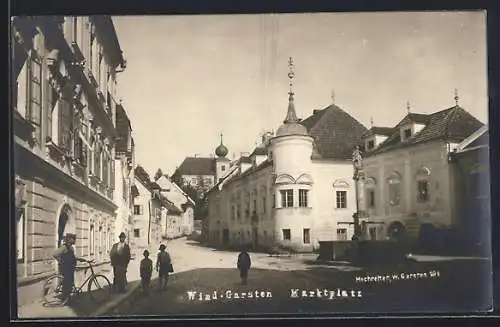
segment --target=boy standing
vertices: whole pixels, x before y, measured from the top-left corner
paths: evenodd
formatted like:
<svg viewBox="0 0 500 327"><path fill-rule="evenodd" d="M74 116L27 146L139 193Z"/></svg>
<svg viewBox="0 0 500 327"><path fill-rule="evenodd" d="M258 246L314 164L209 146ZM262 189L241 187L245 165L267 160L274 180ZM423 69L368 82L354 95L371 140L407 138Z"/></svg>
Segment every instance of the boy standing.
<svg viewBox="0 0 500 327"><path fill-rule="evenodd" d="M149 252L150 251L146 250L143 253L144 257L141 261L140 266L140 274L142 287L145 294L149 294L149 287L151 279L153 267L153 263L151 259L149 259Z"/></svg>

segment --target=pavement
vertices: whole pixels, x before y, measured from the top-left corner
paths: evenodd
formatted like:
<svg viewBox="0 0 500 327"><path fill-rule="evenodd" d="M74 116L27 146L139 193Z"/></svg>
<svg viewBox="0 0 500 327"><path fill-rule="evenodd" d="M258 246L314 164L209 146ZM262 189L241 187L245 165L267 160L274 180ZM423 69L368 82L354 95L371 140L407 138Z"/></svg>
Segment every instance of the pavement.
<svg viewBox="0 0 500 327"><path fill-rule="evenodd" d="M174 272L170 277L167 292L158 292L157 275L153 274L152 291L149 295L143 294L139 287L139 257L131 262L128 275L129 287L127 294L114 295L110 302L98 309L83 293L82 300L67 308L23 307L19 309L20 317L79 317L152 315L169 316L187 315L226 314L332 312L393 312L423 311L452 311L484 309L488 302L487 284L489 261L466 258L456 259L426 256L411 256L415 260L399 265L367 268L355 267L345 262L317 263L315 254L304 254L287 257L272 257L263 253L250 253L252 264L247 285L241 285L236 266L238 252L224 251L206 247L196 242L182 238L167 242L167 250L172 258ZM294 297L296 289L299 295L305 289L307 297ZM152 260L158 247L150 249ZM352 294L363 296L343 296L342 291ZM231 298L225 297L228 290ZM318 297L318 290L323 295Z"/></svg>
<svg viewBox="0 0 500 327"><path fill-rule="evenodd" d="M140 286L140 274L139 269L141 257L137 256L130 261L127 272L127 279L128 283L126 292L118 294L113 293L108 302L103 305L95 304L86 293L86 289L82 294L73 298L73 302L65 306L47 306L41 298L36 299L31 302L18 307L18 318L22 319L43 318L75 317L84 316L90 317L99 316L108 312L113 312L116 307L121 306L127 301L132 300ZM101 267L97 273L105 275L112 284L113 281L113 274L111 264L107 264L103 267ZM158 250L159 244L149 248L150 253L155 254ZM75 280L75 284L80 285L82 281ZM155 262L154 255L149 257Z"/></svg>

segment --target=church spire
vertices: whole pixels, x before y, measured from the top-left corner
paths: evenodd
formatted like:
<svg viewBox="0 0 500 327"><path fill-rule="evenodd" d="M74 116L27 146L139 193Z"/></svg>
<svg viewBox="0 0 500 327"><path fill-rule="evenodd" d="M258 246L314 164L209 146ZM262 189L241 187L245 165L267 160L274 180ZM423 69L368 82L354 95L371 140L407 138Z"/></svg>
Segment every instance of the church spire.
<svg viewBox="0 0 500 327"><path fill-rule="evenodd" d="M294 70L294 65L292 57L290 57L288 62L289 70L288 76L290 81L289 82L290 89L289 94L289 101L287 114L284 123L294 123L298 122L298 119L295 111L294 102L293 81L295 74L293 68Z"/></svg>
<svg viewBox="0 0 500 327"><path fill-rule="evenodd" d="M458 91L455 87L454 92L455 96L454 97L455 103L458 108L459 104L458 105L459 101Z"/></svg>

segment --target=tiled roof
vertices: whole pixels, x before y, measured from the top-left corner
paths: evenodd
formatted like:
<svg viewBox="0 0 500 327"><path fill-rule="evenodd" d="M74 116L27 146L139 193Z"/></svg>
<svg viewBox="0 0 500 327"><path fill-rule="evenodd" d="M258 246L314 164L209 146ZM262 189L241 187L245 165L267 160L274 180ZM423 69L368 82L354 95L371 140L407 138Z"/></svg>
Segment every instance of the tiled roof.
<svg viewBox="0 0 500 327"><path fill-rule="evenodd" d="M460 142L470 135L482 126L482 123L459 106L455 106L429 115L410 113L401 122L397 124L392 135L386 140L376 149L366 155L371 155L402 147L438 139L442 139L451 141ZM420 121L418 123L426 122L426 126L421 131L417 133L410 139L401 143L399 127L408 123L409 119L416 122L415 117Z"/></svg>
<svg viewBox="0 0 500 327"><path fill-rule="evenodd" d="M366 127L342 109L335 105L331 105L325 109L313 111L313 115L300 122L307 128L309 133L314 139L316 156L325 159L337 159L344 160L351 159L353 149L358 145L362 145L361 138L363 134L367 132Z"/></svg>
<svg viewBox="0 0 500 327"><path fill-rule="evenodd" d="M272 162L270 160L266 160L259 164L260 165L253 166L248 169L242 173L237 173L231 176L224 184L228 184L235 181L250 175L259 171L267 167L272 166Z"/></svg>
<svg viewBox="0 0 500 327"><path fill-rule="evenodd" d="M170 201L166 200L167 201L162 201L162 203L168 211L168 214L178 215L182 214L182 210L180 209L172 203Z"/></svg>
<svg viewBox="0 0 500 327"><path fill-rule="evenodd" d="M256 155L267 155L267 149L263 146L259 146L255 148L251 155L251 156Z"/></svg>
<svg viewBox="0 0 500 327"><path fill-rule="evenodd" d="M390 136L395 132L394 128L386 127L380 127L372 126L363 136L379 135Z"/></svg>
<svg viewBox="0 0 500 327"><path fill-rule="evenodd" d="M177 169L174 174L175 176L192 175L215 175L216 171L215 170L215 158L197 157L186 157L182 163Z"/></svg>
<svg viewBox="0 0 500 327"><path fill-rule="evenodd" d="M242 156L239 160L239 163L252 163L252 161L250 157L243 156L243 158Z"/></svg>

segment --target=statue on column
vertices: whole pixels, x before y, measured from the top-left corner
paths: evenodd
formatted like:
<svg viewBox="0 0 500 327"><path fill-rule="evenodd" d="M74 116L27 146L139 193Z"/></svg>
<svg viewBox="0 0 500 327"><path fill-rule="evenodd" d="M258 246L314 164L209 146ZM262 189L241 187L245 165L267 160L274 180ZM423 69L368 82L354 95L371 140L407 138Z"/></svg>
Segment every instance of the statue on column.
<svg viewBox="0 0 500 327"><path fill-rule="evenodd" d="M359 218L363 217L364 189L363 191L362 173L361 171L363 167L363 160L359 146L356 146L353 152L352 159L354 169L354 173L353 177L355 185L356 197L356 211L353 215L354 221L354 233L353 240L359 240L363 234L361 226L359 222Z"/></svg>

